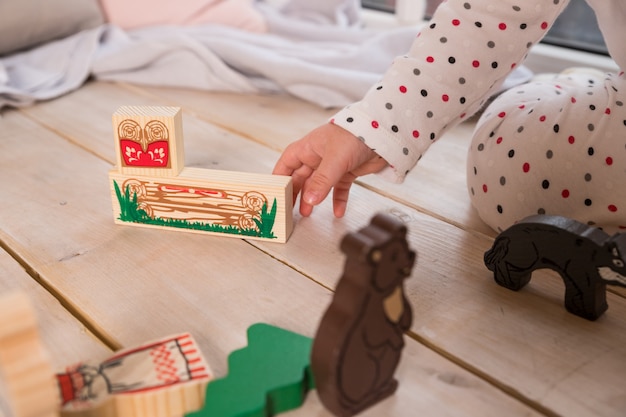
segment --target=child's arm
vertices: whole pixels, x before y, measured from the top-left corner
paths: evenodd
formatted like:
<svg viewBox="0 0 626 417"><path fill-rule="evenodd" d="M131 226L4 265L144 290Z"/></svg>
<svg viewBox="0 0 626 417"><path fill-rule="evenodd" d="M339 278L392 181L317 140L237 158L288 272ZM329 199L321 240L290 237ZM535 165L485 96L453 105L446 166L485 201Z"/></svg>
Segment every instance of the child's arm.
<svg viewBox="0 0 626 417"><path fill-rule="evenodd" d="M429 24L417 36L408 54L397 58L379 83L371 88L363 100L347 107L335 115L335 123L364 139L366 144L388 161L399 181L412 169L431 144L442 136L445 131L459 123L481 108L487 98L495 92L513 69L524 60L531 46L542 38L566 4L566 0L507 0L489 1L477 0L447 0L438 8Z"/></svg>
<svg viewBox="0 0 626 417"><path fill-rule="evenodd" d="M324 128L301 139L296 146L287 149L276 165L275 173L290 175L297 169L296 190L301 190L307 195L301 201L301 212L305 215L310 214L312 206L322 201L333 186L339 188L335 192L335 214L344 214L350 185L358 175L376 172L370 164L367 169L355 170L367 161L377 160L363 149L365 144L388 163L387 171L400 183L431 144L447 130L462 121L480 108L513 69L523 61L532 45L540 40L568 2L564 0L501 0L495 1L471 0L447 0L438 8L429 25L419 33L408 54L397 58L379 83L373 86L362 101L352 104L336 114L332 122L343 129ZM385 165L379 161L374 167L378 170ZM333 148L321 147L321 142L330 144Z"/></svg>

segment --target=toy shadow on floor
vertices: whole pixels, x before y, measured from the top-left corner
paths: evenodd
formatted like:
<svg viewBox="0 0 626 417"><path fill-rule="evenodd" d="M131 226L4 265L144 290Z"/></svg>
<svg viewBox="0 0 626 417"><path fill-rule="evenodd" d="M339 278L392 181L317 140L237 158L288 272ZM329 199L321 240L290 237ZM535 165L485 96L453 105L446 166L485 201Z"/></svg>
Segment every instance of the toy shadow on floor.
<svg viewBox="0 0 626 417"><path fill-rule="evenodd" d="M596 320L607 310L606 291L606 284L626 287L626 233L617 233L613 237L601 230L561 216L537 215L528 217L499 234L490 250L485 252L484 261L488 269L493 271L495 280L498 284L515 291L520 290L530 281L532 272L539 269L551 269L559 273L565 284L565 307L569 312L589 320Z"/></svg>

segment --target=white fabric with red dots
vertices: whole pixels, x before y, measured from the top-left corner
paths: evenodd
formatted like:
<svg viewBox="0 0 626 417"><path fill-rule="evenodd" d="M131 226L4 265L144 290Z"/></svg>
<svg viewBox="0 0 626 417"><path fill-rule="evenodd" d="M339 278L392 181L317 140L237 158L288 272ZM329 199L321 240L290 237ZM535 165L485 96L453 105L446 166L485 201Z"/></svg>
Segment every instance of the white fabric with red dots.
<svg viewBox="0 0 626 417"><path fill-rule="evenodd" d="M481 218L495 230L501 231L530 214L559 214L588 224L600 226L609 233L626 229L626 106L626 81L618 76L579 71L560 74L553 80L529 83L509 90L494 101L478 122L468 156L467 179L471 199Z"/></svg>
<svg viewBox="0 0 626 417"><path fill-rule="evenodd" d="M501 172L495 173L486 165L477 166L478 174L473 173L474 166L468 166L468 186L473 192L472 201L484 220L496 230L506 227L522 217L540 212L573 216L579 220L603 225L626 226L626 193L613 192L626 182L626 130L619 89L624 80L624 73L596 81L593 88L588 87L588 80L571 79L562 86L558 96L553 85L516 88L489 107L477 130L471 152L478 153L477 147L482 143L482 159L475 164L497 164ZM432 143L441 137L446 131L479 110L512 70L523 62L532 46L542 38L567 4L568 0L492 0L448 0L439 7L430 22L417 36L408 54L397 58L378 84L373 86L363 99L339 111L331 121L353 133L386 160L390 166L383 174L398 182L402 181ZM618 64L626 63L626 51L621 45L626 19L626 5L623 1L587 0L596 12L611 54ZM597 181L584 181L589 147L593 147L598 160L602 151L612 160L613 189L606 191L598 186ZM515 134L529 140L515 144L517 156L528 152L527 160L518 168L495 142L500 135L489 141L484 140L496 127L513 132L520 127L521 119L528 120L523 131ZM570 197L543 193L544 179L551 182L551 192L557 189L561 174L574 177L574 171L582 174L582 184L595 190L595 195L580 197L584 215L576 209L579 183L562 186L562 192ZM550 150L560 158L549 159L541 155L529 134L538 142L549 134L566 135L565 145L569 146L568 160L563 159L558 147ZM520 112L509 113L519 104L520 94L530 100L549 98L540 107L546 118L542 122ZM539 175L542 164L556 173L539 181L540 195L535 196L531 184L513 181L523 173L527 163L533 175ZM582 114L577 110L584 106L564 106L561 102L574 96L585 95L578 100L597 107L596 113ZM594 146L590 142L603 136L614 137ZM586 89L592 89L596 97L589 102ZM595 122L593 135L585 126ZM581 119L586 116L601 119L585 122ZM497 186L503 176L509 186ZM568 142L570 134L575 137L575 146ZM555 124L560 125L558 134L552 130ZM536 196L547 200L534 203ZM507 117L497 117L503 111ZM554 95L561 99L555 104ZM489 190L483 193L483 185Z"/></svg>

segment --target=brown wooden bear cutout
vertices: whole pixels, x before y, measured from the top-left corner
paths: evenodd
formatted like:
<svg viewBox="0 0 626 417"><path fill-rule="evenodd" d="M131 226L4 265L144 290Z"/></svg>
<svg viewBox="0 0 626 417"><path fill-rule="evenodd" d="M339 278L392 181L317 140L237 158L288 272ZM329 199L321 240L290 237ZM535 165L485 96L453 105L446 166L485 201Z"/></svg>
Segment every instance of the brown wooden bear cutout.
<svg viewBox="0 0 626 417"><path fill-rule="evenodd" d="M409 249L406 239L407 228L398 220L388 215L380 214L372 218L371 224L358 232L345 235L340 247L347 256L343 275L338 283L332 302L322 318L313 344L311 363L318 395L325 407L338 416L352 416L395 392L398 381L393 377L404 345L403 333L409 329L412 321L411 307L404 293L403 282L410 274L417 255Z"/></svg>

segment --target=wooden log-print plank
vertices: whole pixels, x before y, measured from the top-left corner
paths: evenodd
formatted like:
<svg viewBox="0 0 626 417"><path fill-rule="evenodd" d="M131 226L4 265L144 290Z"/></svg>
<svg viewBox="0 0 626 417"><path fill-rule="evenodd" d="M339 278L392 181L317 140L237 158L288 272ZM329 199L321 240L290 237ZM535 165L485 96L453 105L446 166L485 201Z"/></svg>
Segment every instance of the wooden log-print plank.
<svg viewBox="0 0 626 417"><path fill-rule="evenodd" d="M292 183L289 177L189 168L185 168L179 176L170 178L157 178L135 175L130 176L121 174L114 169L110 173L114 217L117 223L153 227L166 227L198 232L218 233L224 235L286 242L293 228L292 213Z"/></svg>

